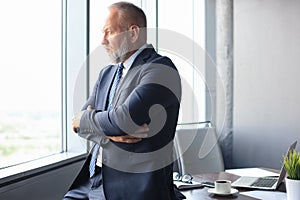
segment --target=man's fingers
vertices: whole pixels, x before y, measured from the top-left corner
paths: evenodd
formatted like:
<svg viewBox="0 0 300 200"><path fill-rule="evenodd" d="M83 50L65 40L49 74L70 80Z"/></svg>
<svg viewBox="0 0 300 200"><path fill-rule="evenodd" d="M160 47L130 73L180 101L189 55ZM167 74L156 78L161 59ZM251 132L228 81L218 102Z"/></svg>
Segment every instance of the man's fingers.
<svg viewBox="0 0 300 200"><path fill-rule="evenodd" d="M147 138L148 136L148 134L144 133L135 133L133 134L126 135L130 138Z"/></svg>
<svg viewBox="0 0 300 200"><path fill-rule="evenodd" d="M77 133L80 127L80 120L84 112L85 111L80 111L80 112L75 114L72 119L72 127L73 131Z"/></svg>
<svg viewBox="0 0 300 200"><path fill-rule="evenodd" d="M107 136L107 138L115 142L126 143L135 143L140 142L143 138L147 138L148 136L147 132L149 131L149 128L147 124L143 124L135 133L122 136ZM88 107L89 109L89 106Z"/></svg>
<svg viewBox="0 0 300 200"><path fill-rule="evenodd" d="M134 137L127 135L125 136L107 136L107 138L115 142L126 143L136 143L141 141L143 139Z"/></svg>
<svg viewBox="0 0 300 200"><path fill-rule="evenodd" d="M75 133L79 132L78 131L78 127L75 122L75 120L72 120L72 128Z"/></svg>
<svg viewBox="0 0 300 200"><path fill-rule="evenodd" d="M141 141L143 139L137 138L127 138L126 140L125 138L123 142L128 143L136 143Z"/></svg>
<svg viewBox="0 0 300 200"><path fill-rule="evenodd" d="M73 128L72 126L73 132L77 133L77 128L73 126Z"/></svg>
<svg viewBox="0 0 300 200"><path fill-rule="evenodd" d="M89 105L87 108L87 110L93 110L94 109L93 106Z"/></svg>

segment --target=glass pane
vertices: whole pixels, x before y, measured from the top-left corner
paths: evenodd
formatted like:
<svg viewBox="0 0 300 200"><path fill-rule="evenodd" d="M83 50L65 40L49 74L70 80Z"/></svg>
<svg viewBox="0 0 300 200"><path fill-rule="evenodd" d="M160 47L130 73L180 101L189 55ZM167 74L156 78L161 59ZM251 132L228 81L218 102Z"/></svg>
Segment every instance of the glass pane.
<svg viewBox="0 0 300 200"><path fill-rule="evenodd" d="M50 0L46 1L34 0L12 0L12 1L0 1L0 22L1 26L0 41L0 53L1 57L0 64L0 89L1 93L0 104L0 168L31 160L61 151L61 49L61 16L62 4L60 0Z"/></svg>
<svg viewBox="0 0 300 200"><path fill-rule="evenodd" d="M180 1L165 0L163 1L158 1L158 50L160 54L169 56L175 64L181 76L182 84L182 98L178 123L189 123L202 121L206 120L205 114L206 110L205 94L206 90L204 69L205 59L207 56L203 46L205 34L204 25L205 18L204 7L205 0ZM166 28L169 33L166 38L165 36L164 31ZM170 5L172 5L172 9L170 9Z"/></svg>

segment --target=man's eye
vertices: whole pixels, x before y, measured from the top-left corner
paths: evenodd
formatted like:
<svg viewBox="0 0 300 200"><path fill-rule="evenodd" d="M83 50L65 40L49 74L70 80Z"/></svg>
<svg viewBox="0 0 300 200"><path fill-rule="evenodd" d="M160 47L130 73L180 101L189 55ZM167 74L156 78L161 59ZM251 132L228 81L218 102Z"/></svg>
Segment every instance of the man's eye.
<svg viewBox="0 0 300 200"><path fill-rule="evenodd" d="M107 29L106 34L110 34L108 35L112 34L112 31L108 30Z"/></svg>
<svg viewBox="0 0 300 200"><path fill-rule="evenodd" d="M111 33L111 31L109 30L103 30L102 33L106 35L112 34Z"/></svg>

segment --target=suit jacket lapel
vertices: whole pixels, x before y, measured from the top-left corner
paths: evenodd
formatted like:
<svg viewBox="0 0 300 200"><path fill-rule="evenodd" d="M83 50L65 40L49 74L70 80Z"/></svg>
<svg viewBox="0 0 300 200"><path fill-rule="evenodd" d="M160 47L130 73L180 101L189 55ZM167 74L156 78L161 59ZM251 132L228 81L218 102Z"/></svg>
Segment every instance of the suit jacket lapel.
<svg viewBox="0 0 300 200"><path fill-rule="evenodd" d="M135 67L141 66L147 62L153 55L157 55L155 50L154 49L152 45L148 45L136 58L132 64L132 65L129 70L127 76L126 74L125 78L122 78L116 91L115 96L113 103L113 107L115 107L116 102L118 102L120 95L122 90L123 82L126 81L129 76L128 76L131 70Z"/></svg>
<svg viewBox="0 0 300 200"><path fill-rule="evenodd" d="M142 65L148 61L153 55L154 54L156 54L156 52L151 44L149 45L147 45L147 46L136 58L132 64L132 65L129 71L133 68L137 66Z"/></svg>
<svg viewBox="0 0 300 200"><path fill-rule="evenodd" d="M98 93L96 101L97 108L95 109L101 110L105 110L107 109L106 106L110 89L112 83L117 69L117 65L114 65L110 67L104 73L100 83L99 86ZM103 98L104 100L104 101L102 100Z"/></svg>

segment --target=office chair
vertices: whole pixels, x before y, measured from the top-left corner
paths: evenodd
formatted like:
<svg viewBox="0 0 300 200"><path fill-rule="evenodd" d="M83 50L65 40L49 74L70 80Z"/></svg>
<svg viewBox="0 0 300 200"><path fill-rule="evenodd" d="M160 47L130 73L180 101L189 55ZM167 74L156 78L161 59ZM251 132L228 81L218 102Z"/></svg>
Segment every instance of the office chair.
<svg viewBox="0 0 300 200"><path fill-rule="evenodd" d="M174 170L179 172L182 174L195 174L215 172L224 171L224 164L222 155L221 150L219 145L215 127L212 127L208 121L204 126L203 123L199 123L179 124L176 131L175 135L174 144L174 155L176 160Z"/></svg>

